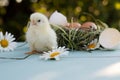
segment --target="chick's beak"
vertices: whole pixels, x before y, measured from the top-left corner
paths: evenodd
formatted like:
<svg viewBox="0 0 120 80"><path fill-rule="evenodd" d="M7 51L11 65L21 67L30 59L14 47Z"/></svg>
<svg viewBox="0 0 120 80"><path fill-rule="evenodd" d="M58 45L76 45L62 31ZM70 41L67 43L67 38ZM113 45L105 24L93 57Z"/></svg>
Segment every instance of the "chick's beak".
<svg viewBox="0 0 120 80"><path fill-rule="evenodd" d="M33 20L30 22L34 25L36 25L36 22Z"/></svg>

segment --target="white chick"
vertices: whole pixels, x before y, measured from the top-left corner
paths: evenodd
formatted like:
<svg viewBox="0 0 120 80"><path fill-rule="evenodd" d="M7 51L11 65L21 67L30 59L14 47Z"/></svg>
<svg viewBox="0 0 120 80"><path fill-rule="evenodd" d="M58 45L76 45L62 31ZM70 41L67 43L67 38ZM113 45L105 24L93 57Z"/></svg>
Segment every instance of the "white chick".
<svg viewBox="0 0 120 80"><path fill-rule="evenodd" d="M50 26L49 21L48 23L48 18L42 14L40 13L36 13L38 12L31 14L30 19L30 25L27 32L26 33L26 40L28 43L31 50L32 51L27 53L30 54L32 54L45 51L51 50L56 47L57 47L57 37L55 32Z"/></svg>

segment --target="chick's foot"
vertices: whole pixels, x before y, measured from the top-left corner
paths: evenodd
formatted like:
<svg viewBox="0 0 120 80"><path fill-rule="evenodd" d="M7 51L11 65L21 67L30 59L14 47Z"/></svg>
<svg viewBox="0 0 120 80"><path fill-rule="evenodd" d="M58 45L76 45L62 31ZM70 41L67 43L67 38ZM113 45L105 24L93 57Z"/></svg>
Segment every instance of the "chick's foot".
<svg viewBox="0 0 120 80"><path fill-rule="evenodd" d="M42 51L38 51L34 50L33 51L25 53L26 54L33 54L42 53Z"/></svg>

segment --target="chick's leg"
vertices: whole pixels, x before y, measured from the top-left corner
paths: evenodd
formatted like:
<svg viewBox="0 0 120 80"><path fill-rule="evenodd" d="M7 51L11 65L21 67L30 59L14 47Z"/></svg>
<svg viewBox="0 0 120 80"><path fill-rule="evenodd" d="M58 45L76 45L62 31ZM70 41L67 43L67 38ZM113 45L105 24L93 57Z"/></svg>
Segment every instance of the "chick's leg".
<svg viewBox="0 0 120 80"><path fill-rule="evenodd" d="M43 53L42 51L38 51L33 48L30 47L31 51L26 53L27 54L32 54Z"/></svg>
<svg viewBox="0 0 120 80"><path fill-rule="evenodd" d="M30 52L25 53L28 54L33 54L40 53L38 51L34 50Z"/></svg>
<svg viewBox="0 0 120 80"><path fill-rule="evenodd" d="M28 54L32 54L41 53L43 52L39 51L35 50L35 49L33 44L29 44L30 46L30 50L32 51L25 53Z"/></svg>

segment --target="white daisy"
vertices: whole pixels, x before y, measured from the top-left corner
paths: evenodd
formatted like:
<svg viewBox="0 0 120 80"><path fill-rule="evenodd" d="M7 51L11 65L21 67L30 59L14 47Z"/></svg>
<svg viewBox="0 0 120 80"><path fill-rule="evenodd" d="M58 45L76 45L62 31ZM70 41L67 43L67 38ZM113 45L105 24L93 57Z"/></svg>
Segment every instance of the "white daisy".
<svg viewBox="0 0 120 80"><path fill-rule="evenodd" d="M11 33L6 32L4 36L2 32L0 32L0 50L1 52L8 51L13 51L14 50L16 46L16 42L13 42L15 39Z"/></svg>
<svg viewBox="0 0 120 80"><path fill-rule="evenodd" d="M89 43L86 47L87 47L87 50L94 50L100 47L100 45L97 39L95 39Z"/></svg>
<svg viewBox="0 0 120 80"><path fill-rule="evenodd" d="M62 47L57 47L59 48L54 48L52 51L44 52L45 53L41 56L39 57L42 59L49 60L47 59L52 59L59 60L60 55L61 56L68 55L69 51L68 52L68 48Z"/></svg>

